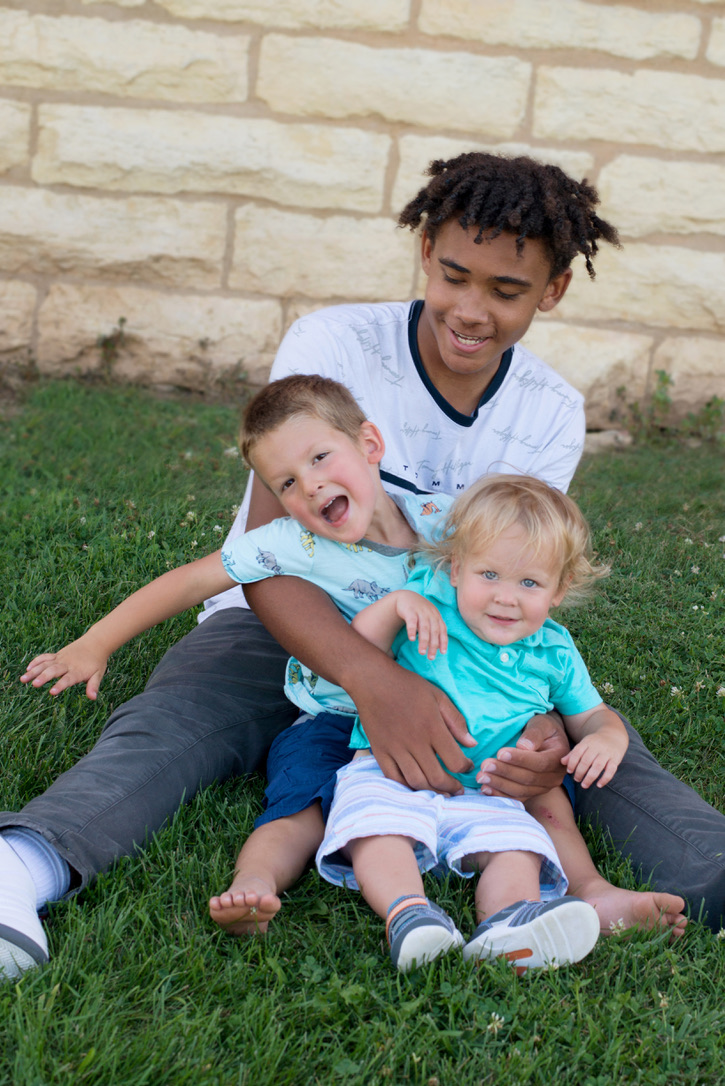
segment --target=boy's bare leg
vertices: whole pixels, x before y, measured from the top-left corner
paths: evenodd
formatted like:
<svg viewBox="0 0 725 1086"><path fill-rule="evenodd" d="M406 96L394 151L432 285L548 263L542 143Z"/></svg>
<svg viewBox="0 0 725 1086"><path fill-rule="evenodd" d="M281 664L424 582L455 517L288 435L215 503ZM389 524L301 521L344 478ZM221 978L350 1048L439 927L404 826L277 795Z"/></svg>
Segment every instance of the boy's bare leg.
<svg viewBox="0 0 725 1086"><path fill-rule="evenodd" d="M664 892L634 891L613 886L597 870L576 824L570 802L562 787L525 802L526 810L541 823L552 838L564 871L569 881L569 894L588 902L597 910L602 935L631 928L650 929L670 928L673 936L682 936L688 921L683 912L686 903L681 897Z"/></svg>
<svg viewBox="0 0 725 1086"><path fill-rule="evenodd" d="M480 870L481 874L476 887L475 898L477 922L481 923L497 912L521 900L536 901L540 899L540 879L541 857L534 853L523 851L482 853L466 858L463 865L463 870Z"/></svg>
<svg viewBox="0 0 725 1086"><path fill-rule="evenodd" d="M238 857L233 880L228 890L210 900L209 909L211 918L229 934L236 935L264 933L281 906L279 894L298 880L314 855L324 836L324 824L320 804L317 802L310 807L293 815L266 823L254 830L243 846Z"/></svg>
<svg viewBox="0 0 725 1086"><path fill-rule="evenodd" d="M391 904L399 898L410 895L425 897L423 883L416 858L412 841L407 837L394 835L360 838L349 842L344 851L350 858L360 891L368 904L379 916L385 919Z"/></svg>

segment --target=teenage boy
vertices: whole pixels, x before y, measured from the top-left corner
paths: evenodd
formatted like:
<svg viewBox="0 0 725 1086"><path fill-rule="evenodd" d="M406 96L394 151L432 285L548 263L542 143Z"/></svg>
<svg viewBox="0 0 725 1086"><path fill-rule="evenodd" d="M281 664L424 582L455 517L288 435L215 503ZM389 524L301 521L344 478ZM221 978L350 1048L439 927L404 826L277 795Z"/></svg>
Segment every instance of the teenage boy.
<svg viewBox="0 0 725 1086"><path fill-rule="evenodd" d="M553 311L569 286L573 257L582 253L590 275L599 240L617 244L616 231L596 215L597 191L533 160L474 153L431 165L431 180L401 213L400 225L422 229L422 262L429 279L424 302L343 307L296 321L285 338L272 371L275 379L292 372L318 372L342 381L379 422L387 448L381 474L388 490L457 493L482 473L505 470L535 475L564 490L580 457L584 430L583 399L554 372L518 344L537 311ZM243 599L211 602L204 622L164 656L143 693L116 710L93 751L20 812L0 814L0 826L12 830L12 851L21 858L40 903L82 887L120 856L134 851L202 786L259 767L273 737L293 720L294 710L280 692L288 654L350 693L383 773L416 788L458 791L435 757L457 773L469 767L457 741L465 737L465 723L446 697L354 634L319 588L304 582L271 578L244 591L259 617L243 607ZM658 765L631 728L630 745L613 785L587 791L581 810L598 818L654 887L682 892L697 915L703 905L712 928L719 929L725 901L725 818ZM485 766L484 790L517 798L543 794L560 783L565 740L554 718L537 718L515 748L507 748ZM281 511L254 479L235 532L267 522ZM418 724L414 734L404 723L413 716ZM5 882L0 851L0 887Z"/></svg>

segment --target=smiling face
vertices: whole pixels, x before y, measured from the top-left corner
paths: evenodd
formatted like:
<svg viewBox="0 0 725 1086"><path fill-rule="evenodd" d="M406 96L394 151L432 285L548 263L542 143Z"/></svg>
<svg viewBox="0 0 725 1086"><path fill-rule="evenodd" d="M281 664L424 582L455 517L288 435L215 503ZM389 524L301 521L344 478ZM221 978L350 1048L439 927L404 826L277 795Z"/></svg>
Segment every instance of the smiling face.
<svg viewBox="0 0 725 1086"><path fill-rule="evenodd" d="M353 543L368 535L374 526L382 492L377 465L382 457L384 449L382 436L371 422L362 423L358 442L354 441L341 431L313 416L299 415L291 418L259 439L253 453L254 468L280 502L288 515L316 534L345 543Z"/></svg>
<svg viewBox="0 0 725 1086"><path fill-rule="evenodd" d="M560 586L561 570L556 563L547 562L546 556L538 555L526 543L524 530L515 525L500 535L488 547L451 560L451 582L456 589L458 609L466 625L480 638L490 644L507 645L531 635L541 627L551 608L561 603L566 590Z"/></svg>
<svg viewBox="0 0 725 1086"><path fill-rule="evenodd" d="M418 345L426 372L440 393L458 410L467 414L475 410L482 394L495 375L504 352L523 337L537 311L553 310L563 296L571 279L571 269L551 279L551 264L543 243L537 239L526 239L520 256L516 251L516 237L508 232L475 244L476 228L465 230L452 218L439 229L433 244L424 232L422 242L422 266L428 278L423 313L418 326Z"/></svg>

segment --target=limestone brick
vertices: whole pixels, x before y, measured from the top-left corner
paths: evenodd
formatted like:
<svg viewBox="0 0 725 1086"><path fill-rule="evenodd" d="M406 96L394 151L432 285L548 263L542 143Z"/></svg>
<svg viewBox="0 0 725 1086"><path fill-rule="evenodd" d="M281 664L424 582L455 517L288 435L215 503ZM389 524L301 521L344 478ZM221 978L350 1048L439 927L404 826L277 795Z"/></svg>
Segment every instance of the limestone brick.
<svg viewBox="0 0 725 1086"><path fill-rule="evenodd" d="M244 373L262 383L276 352L281 332L281 305L276 301L158 293L132 287L88 287L56 283L40 308L37 361L40 372L60 377L99 370L103 364L97 337L112 334L124 316L124 335L112 368L115 377L143 384L169 384L199 390L208 389L221 380L239 378Z"/></svg>
<svg viewBox="0 0 725 1086"><path fill-rule="evenodd" d="M80 0L85 5L90 5L100 3L104 4L108 3L126 8L142 6L147 0Z"/></svg>
<svg viewBox="0 0 725 1086"><path fill-rule="evenodd" d="M212 192L251 196L303 207L380 211L391 138L385 134L312 124L284 124L267 119L225 117L187 111L133 110L48 104L40 109L38 150L31 169L34 180L42 184L65 184L125 191L178 192Z"/></svg>
<svg viewBox="0 0 725 1086"><path fill-rule="evenodd" d="M396 229L392 221L386 218L360 220L345 216L321 218L248 205L238 209L235 218L235 241L233 267L230 273L230 287L283 296L301 295L311 298L355 298L359 300L404 299L409 295L413 272L414 240Z"/></svg>
<svg viewBox="0 0 725 1086"><path fill-rule="evenodd" d="M0 102L0 174L18 166L27 164L29 157L29 150L31 107L24 103L4 100Z"/></svg>
<svg viewBox="0 0 725 1086"><path fill-rule="evenodd" d="M244 102L247 97L247 72L248 36L229 37L173 26L135 20L121 22L89 17L31 15L25 12L2 9L0 13L0 82L18 86L49 88L55 91L93 91L117 95L187 102Z"/></svg>
<svg viewBox="0 0 725 1086"><path fill-rule="evenodd" d="M107 199L71 194L61 194L36 188L5 187L0 205L0 269L16 274L70 275L76 278L126 278L179 287L209 288L220 285L226 233L226 209L214 203L192 203L156 198Z"/></svg>
<svg viewBox="0 0 725 1086"><path fill-rule="evenodd" d="M511 138L523 118L531 73L531 65L514 57L484 57L458 51L444 52L414 48L382 49L340 40L294 37L270 33L262 41L257 94L274 109L289 113L333 117L372 116L429 127L448 127L459 130L475 130L491 138Z"/></svg>
<svg viewBox="0 0 725 1086"><path fill-rule="evenodd" d="M554 4L545 4L537 0L437 0L423 0L419 24L422 32L439 35L451 35L492 45L512 46L517 49L589 49L638 60L663 57L694 58L697 54L702 24L697 17L676 13L650 13L634 7L616 4L597 5L579 0L559 0Z"/></svg>
<svg viewBox="0 0 725 1086"><path fill-rule="evenodd" d="M616 320L656 326L721 333L725 331L725 293L721 286L725 279L725 253L701 251L676 246L637 244L632 243L620 252L604 246L596 257L597 279L592 283L579 263L572 283L556 312L563 320Z"/></svg>
<svg viewBox="0 0 725 1086"><path fill-rule="evenodd" d="M623 235L640 236L655 232L686 234L701 232L725 234L725 166L712 163L684 161L669 161L622 154L602 170L597 184L607 216L615 223Z"/></svg>
<svg viewBox="0 0 725 1086"><path fill-rule="evenodd" d="M37 293L34 287L24 282L9 280L0 280L0 358L12 357L19 351L28 350L31 340L33 316L37 300Z"/></svg>
<svg viewBox="0 0 725 1086"><path fill-rule="evenodd" d="M247 21L274 28L368 30L390 31L403 30L409 21L410 0L367 0L363 3L352 3L348 0L276 0L272 3L267 0L156 0L157 4L175 16L186 19L209 19L233 22Z"/></svg>
<svg viewBox="0 0 725 1086"><path fill-rule="evenodd" d="M537 316L522 342L537 355L549 363L556 371L585 396L586 404L587 427L591 429L606 429L612 425L612 413L618 407L617 388L625 386L628 401L642 398L645 392L653 341L650 336L584 326L568 325L558 321Z"/></svg>
<svg viewBox="0 0 725 1086"><path fill-rule="evenodd" d="M435 159L449 159L467 151L480 151L510 155L528 155L540 161L556 164L573 177L580 179L591 174L593 167L593 157L590 153L570 149L534 147L528 144L509 142L483 144L464 139L455 139L438 136L423 136L408 134L399 139L399 163L392 195L392 208L396 214L428 181L424 174L431 161Z"/></svg>
<svg viewBox="0 0 725 1086"><path fill-rule="evenodd" d="M710 79L695 75L641 69L630 74L618 71L584 68L541 67L537 72L533 126L534 136L543 139L558 139L565 132L567 140L609 140L619 143L641 143L671 150L693 150L712 153L725 152L725 125L721 122L725 111L725 80Z"/></svg>
<svg viewBox="0 0 725 1086"><path fill-rule="evenodd" d="M712 25L711 34L707 49L707 59L716 65L725 66L725 19L714 19Z"/></svg>
<svg viewBox="0 0 725 1086"><path fill-rule="evenodd" d="M667 338L655 352L653 370L665 370L675 383L669 390L672 402L670 417L673 421L681 421L690 413L697 413L714 395L725 401L725 347L722 340L694 336Z"/></svg>

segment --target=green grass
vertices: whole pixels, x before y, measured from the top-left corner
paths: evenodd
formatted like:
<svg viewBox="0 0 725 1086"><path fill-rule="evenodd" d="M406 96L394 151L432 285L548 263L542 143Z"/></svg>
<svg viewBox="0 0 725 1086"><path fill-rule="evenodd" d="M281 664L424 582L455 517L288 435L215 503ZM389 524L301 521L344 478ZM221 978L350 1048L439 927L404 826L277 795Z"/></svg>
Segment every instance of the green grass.
<svg viewBox="0 0 725 1086"><path fill-rule="evenodd" d="M677 946L647 935L603 940L580 966L519 979L500 963L475 968L454 957L405 978L395 974L384 952L381 925L358 897L327 886L312 872L290 893L268 939L228 940L207 920L206 899L226 885L237 848L260 806L261 780L216 785L183 810L143 857L125 860L81 897L54 908L48 927L52 964L0 990L0 1082L27 1085L85 1083L120 1086L346 1083L499 1084L719 1083L725 1056L725 944L695 922ZM244 486L240 461L224 454L235 441L235 407L153 399L138 391L53 384L33 387L18 411L3 421L0 450L3 597L0 654L3 741L1 806L14 808L27 801L89 748L110 709L140 690L154 662L195 620L190 614L148 633L115 657L95 705L75 689L54 700L17 682L24 662L39 651L65 643L141 582L216 546ZM725 502L721 451L713 445L692 449L670 446L604 454L583 464L572 489L593 523L597 550L614 569L592 602L565 615L598 684L611 683L610 700L633 720L663 764L725 808L724 700L716 691L725 684ZM472 922L471 886L452 882L430 891L468 927ZM595 856L610 877L634 886L626 865L591 838Z"/></svg>

